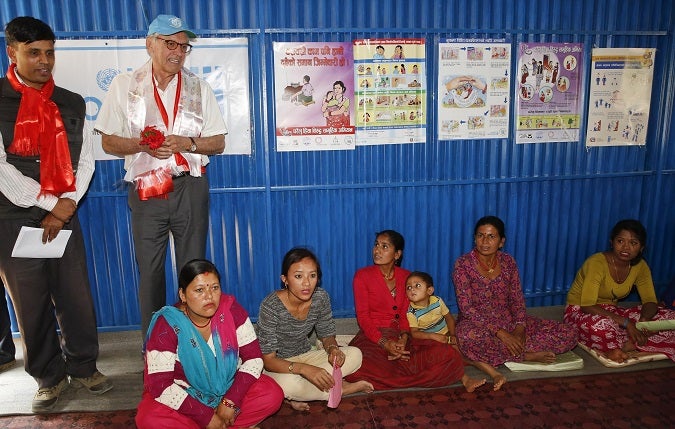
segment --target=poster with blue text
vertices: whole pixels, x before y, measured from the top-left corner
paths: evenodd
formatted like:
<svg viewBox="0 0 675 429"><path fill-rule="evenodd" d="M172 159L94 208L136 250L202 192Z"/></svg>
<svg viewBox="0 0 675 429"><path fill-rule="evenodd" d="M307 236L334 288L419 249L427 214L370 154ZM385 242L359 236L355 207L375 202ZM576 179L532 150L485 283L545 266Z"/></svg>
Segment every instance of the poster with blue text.
<svg viewBox="0 0 675 429"><path fill-rule="evenodd" d="M94 131L94 125L100 108L113 78L118 74L133 71L149 60L146 48L146 39L109 39L59 40L56 46L57 66L54 70L54 77L58 85L82 95L86 104L86 120L85 129L92 134L95 158L99 160L119 158L103 151L101 144L101 136ZM185 61L184 67L203 79L211 86L228 129L224 154L250 155L252 151L251 146L251 120L249 92L248 40L244 38L198 38L190 42L194 48Z"/></svg>
<svg viewBox="0 0 675 429"><path fill-rule="evenodd" d="M655 56L656 50L652 48L597 48L592 51L587 131L586 136L586 146L645 145L651 100Z"/></svg>
<svg viewBox="0 0 675 429"><path fill-rule="evenodd" d="M354 139L353 76L352 48L350 43L334 42L275 42L273 46L274 54L274 69L276 120L276 149L281 152L304 151L353 150L355 146Z"/></svg>
<svg viewBox="0 0 675 429"><path fill-rule="evenodd" d="M354 64L356 127L356 145L369 145L415 143L424 143L426 139L427 119L426 108L427 84L426 80L425 39L359 39L354 41Z"/></svg>
<svg viewBox="0 0 675 429"><path fill-rule="evenodd" d="M438 140L501 138L508 138L509 132L510 80L511 44L504 39L447 39L439 43L438 104Z"/></svg>
<svg viewBox="0 0 675 429"><path fill-rule="evenodd" d="M583 43L528 43L519 43L516 94L516 143L565 142L579 141L580 114L582 102L581 79L583 52Z"/></svg>

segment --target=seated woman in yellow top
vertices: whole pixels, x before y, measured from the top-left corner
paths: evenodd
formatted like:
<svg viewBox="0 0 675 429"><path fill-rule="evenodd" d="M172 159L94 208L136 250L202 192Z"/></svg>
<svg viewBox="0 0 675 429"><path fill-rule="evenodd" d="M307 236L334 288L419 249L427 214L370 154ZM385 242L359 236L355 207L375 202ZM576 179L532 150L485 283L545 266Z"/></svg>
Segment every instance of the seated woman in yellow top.
<svg viewBox="0 0 675 429"><path fill-rule="evenodd" d="M611 360L621 363L628 358L627 352L635 350L665 353L670 359L675 361L675 330L652 332L640 330L636 327L636 322L641 321L668 319L675 319L675 312L658 306L650 269L642 256L646 242L647 234L643 225L637 220L628 219L618 222L613 228L610 235L610 250L594 254L587 259L577 273L567 297L567 305L563 320L578 327L580 342L589 347L597 350ZM635 285L641 301L641 305L627 308L617 306L617 302L628 295Z"/></svg>

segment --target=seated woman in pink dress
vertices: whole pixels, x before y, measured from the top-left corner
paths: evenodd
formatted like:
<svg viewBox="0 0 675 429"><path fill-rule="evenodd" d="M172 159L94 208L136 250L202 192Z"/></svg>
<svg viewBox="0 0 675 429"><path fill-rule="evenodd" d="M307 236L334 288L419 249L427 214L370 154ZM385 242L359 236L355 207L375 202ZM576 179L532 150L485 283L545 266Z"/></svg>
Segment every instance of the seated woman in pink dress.
<svg viewBox="0 0 675 429"><path fill-rule="evenodd" d="M219 272L211 262L204 260L192 260L183 267L179 276L179 302L174 306L165 306L153 315L149 328L145 348L144 392L137 411L136 422L138 428L233 428L252 427L277 411L283 400L283 392L274 380L261 373L263 368L262 354L253 326L245 309L230 295L221 292Z"/></svg>
<svg viewBox="0 0 675 429"><path fill-rule="evenodd" d="M496 216L487 216L478 220L474 229L475 246L473 250L459 257L454 265L453 276L459 313L456 329L461 351L471 360L485 362L494 366L508 362L535 361L545 363L555 362L555 355L569 351L576 346L578 337L575 327L556 321L536 318L527 314L518 268L514 258L501 250L506 242L504 222Z"/></svg>
<svg viewBox="0 0 675 429"><path fill-rule="evenodd" d="M567 305L564 316L565 321L578 327L581 342L590 348L597 350L611 360L622 363L629 357L628 352L636 350L666 354L671 360L675 361L675 330L669 330L653 332L642 331L636 327L636 322L667 319L675 319L675 311L658 305L650 269L643 257L647 236L644 226L637 220L628 219L617 222L610 234L610 249L590 256L577 273L567 297ZM628 296L635 285L641 301L641 305L630 307L617 306L618 301Z"/></svg>
<svg viewBox="0 0 675 429"><path fill-rule="evenodd" d="M467 391L471 392L486 382L486 379L473 379L465 374L462 355L450 345L427 339L416 339L411 337L407 316L409 303L405 289L406 280L410 272L399 266L403 255L404 239L397 231L386 230L377 234L372 253L374 265L363 268L357 271L354 277L353 286L357 320L360 330L350 344L361 349L363 357L360 369L345 378L349 383L367 379L376 389L384 389L414 387L442 387L461 381Z"/></svg>

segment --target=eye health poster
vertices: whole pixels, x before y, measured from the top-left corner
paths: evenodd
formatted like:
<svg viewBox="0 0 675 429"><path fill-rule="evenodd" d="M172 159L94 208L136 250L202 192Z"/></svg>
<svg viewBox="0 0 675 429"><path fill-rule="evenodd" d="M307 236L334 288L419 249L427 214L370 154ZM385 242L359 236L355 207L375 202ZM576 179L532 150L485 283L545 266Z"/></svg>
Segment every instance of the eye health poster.
<svg viewBox="0 0 675 429"><path fill-rule="evenodd" d="M511 45L504 39L447 39L439 43L438 108L438 140L501 138L507 138L509 134L509 109L511 93L510 77Z"/></svg>

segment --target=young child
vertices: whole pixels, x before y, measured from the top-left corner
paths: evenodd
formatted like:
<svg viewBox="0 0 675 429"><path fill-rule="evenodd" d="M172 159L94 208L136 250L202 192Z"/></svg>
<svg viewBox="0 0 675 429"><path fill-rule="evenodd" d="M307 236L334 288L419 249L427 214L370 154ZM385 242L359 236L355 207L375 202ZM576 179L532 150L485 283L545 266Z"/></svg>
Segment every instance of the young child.
<svg viewBox="0 0 675 429"><path fill-rule="evenodd" d="M433 278L427 273L419 271L413 271L406 280L406 294L410 303L407 314L412 338L427 339L449 344L461 354L455 332L455 320L444 302L440 297L434 295ZM471 361L464 357L465 361L491 376L493 380L493 390L499 390L506 381L505 377L492 366L486 363Z"/></svg>

